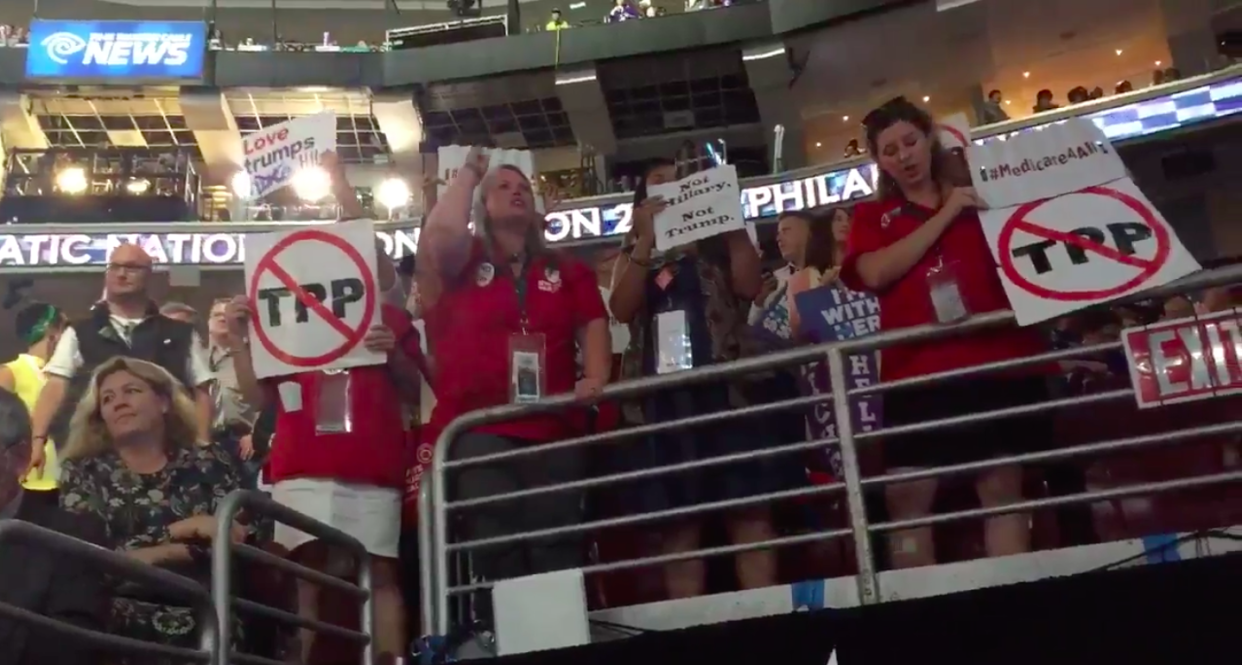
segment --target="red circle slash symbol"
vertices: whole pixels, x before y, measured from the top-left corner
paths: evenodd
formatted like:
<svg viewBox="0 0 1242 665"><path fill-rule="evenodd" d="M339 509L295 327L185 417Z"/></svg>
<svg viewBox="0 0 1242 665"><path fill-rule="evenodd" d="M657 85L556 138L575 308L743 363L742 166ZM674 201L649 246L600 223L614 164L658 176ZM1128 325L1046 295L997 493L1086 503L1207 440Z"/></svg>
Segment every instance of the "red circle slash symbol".
<svg viewBox="0 0 1242 665"><path fill-rule="evenodd" d="M999 255L1002 271L1012 283L1040 298L1059 301L1092 301L1113 298L1138 287L1156 274L1165 264L1171 251L1170 237L1167 229L1146 205L1128 194L1100 186L1092 186L1060 196L1087 194L1106 197L1116 200L1132 211L1152 230L1156 244L1155 256L1149 259L1126 254L1078 235L1040 226L1026 220L1027 216L1038 208L1060 197L1030 202L1018 207L1006 222L998 237ZM1071 244L1110 260L1138 268L1138 273L1118 286L1081 291L1058 291L1034 283L1019 272L1014 263L1012 249L1014 234L1018 231L1063 244Z"/></svg>
<svg viewBox="0 0 1242 665"><path fill-rule="evenodd" d="M962 148L970 147L971 143L970 139L965 134L955 127L947 124L939 124L939 129L949 134L959 142L960 142Z"/></svg>
<svg viewBox="0 0 1242 665"><path fill-rule="evenodd" d="M269 272L303 304L341 334L346 339L341 345L325 353L315 356L295 356L277 347L257 318L254 326L256 335L267 352L280 362L297 367L312 367L330 363L340 358L361 342L369 329L376 310L375 298L371 295L376 292L375 278L367 267L365 260L357 250L341 237L316 229L308 229L292 233L279 241L261 258L257 264L249 286L249 297L251 304L257 301L259 279ZM277 263L276 258L281 252L295 244L312 241L325 243L339 249L357 267L364 286L364 312L358 327L352 327L337 317L321 302L298 285L295 279Z"/></svg>

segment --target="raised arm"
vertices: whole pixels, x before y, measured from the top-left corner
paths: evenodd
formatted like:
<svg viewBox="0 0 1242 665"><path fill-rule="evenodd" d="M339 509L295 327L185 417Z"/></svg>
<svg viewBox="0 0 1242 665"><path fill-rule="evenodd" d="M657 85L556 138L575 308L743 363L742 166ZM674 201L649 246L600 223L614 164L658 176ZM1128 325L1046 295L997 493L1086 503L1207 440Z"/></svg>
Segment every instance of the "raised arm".
<svg viewBox="0 0 1242 665"><path fill-rule="evenodd" d="M618 322L628 324L638 315L644 305L647 274L650 267L654 246L653 216L668 205L661 199L656 197L641 202L633 211L632 224L635 241L617 258L610 287L609 309Z"/></svg>
<svg viewBox="0 0 1242 665"><path fill-rule="evenodd" d="M329 152L322 154L320 162L322 167L329 175L332 193L339 207L341 220L361 219L367 216L365 211L345 173L344 167L336 153Z"/></svg>
<svg viewBox="0 0 1242 665"><path fill-rule="evenodd" d="M490 158L478 148L472 148L463 166L453 178L424 222L419 239L417 266L420 292L425 299L430 296L433 301L438 297L441 283L456 278L469 261L472 236L470 226L475 191L487 173Z"/></svg>
<svg viewBox="0 0 1242 665"><path fill-rule="evenodd" d="M763 286L763 282L760 256L744 230L731 232L726 235L726 239L730 261L730 276L731 286L735 295L745 302L751 302L756 298Z"/></svg>

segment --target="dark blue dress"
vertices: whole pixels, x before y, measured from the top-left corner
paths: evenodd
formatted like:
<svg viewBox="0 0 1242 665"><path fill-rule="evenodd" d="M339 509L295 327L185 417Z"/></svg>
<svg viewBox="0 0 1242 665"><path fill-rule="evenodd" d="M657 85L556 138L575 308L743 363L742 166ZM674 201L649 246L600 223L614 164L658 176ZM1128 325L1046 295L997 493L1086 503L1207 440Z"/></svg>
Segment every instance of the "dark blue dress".
<svg viewBox="0 0 1242 665"><path fill-rule="evenodd" d="M686 472L665 474L637 484L638 493L632 499L643 512L662 510L686 505L737 498L787 489L797 482L798 465L791 455L759 460L710 466ZM756 420L733 418L694 427L680 427L647 437L627 451L634 456L626 466L633 468L656 468L719 456L740 453L785 442L769 438ZM706 305L699 273L693 257L684 257L668 266L673 269L672 279L662 288L658 281L660 271L650 271L646 287L646 317L642 363L644 376L654 376L657 347L654 328L656 316L664 312L684 310L694 367L702 367L715 362L706 316ZM731 408L727 383L715 383L662 391L648 396L643 405L643 415L647 423L666 422L695 415L723 412Z"/></svg>

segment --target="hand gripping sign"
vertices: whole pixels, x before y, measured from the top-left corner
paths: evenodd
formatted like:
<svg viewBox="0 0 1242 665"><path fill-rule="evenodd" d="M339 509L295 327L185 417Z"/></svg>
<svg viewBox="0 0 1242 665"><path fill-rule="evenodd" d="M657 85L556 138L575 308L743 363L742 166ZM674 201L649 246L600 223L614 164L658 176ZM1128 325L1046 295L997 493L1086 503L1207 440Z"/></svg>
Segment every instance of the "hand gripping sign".
<svg viewBox="0 0 1242 665"><path fill-rule="evenodd" d="M376 282L377 260L373 221L357 221L301 228L291 231L247 236L245 243L247 294L254 310L250 328L252 358L257 377L263 378L307 371L328 370L384 363L385 355L366 350L361 343L368 330L379 321L379 295Z"/></svg>
<svg viewBox="0 0 1242 665"><path fill-rule="evenodd" d="M254 132L243 138L244 166L250 180L250 198L254 200L291 183L300 170L318 167L322 153L336 150L336 115L331 112L323 112L315 115L292 119Z"/></svg>
<svg viewBox="0 0 1242 665"><path fill-rule="evenodd" d="M662 196L669 206L655 217L654 222L657 250L664 251L699 240L731 231L745 230L745 221L742 213L736 168L730 164L696 173L674 183L653 186L649 188L649 196Z"/></svg>
<svg viewBox="0 0 1242 665"><path fill-rule="evenodd" d="M975 189L989 208L980 212L983 228L1019 325L1029 325L1167 283L1199 269L1199 265L1182 245L1170 225L1130 179L1119 157L1103 133L1089 121L1075 119L1045 129L981 146L970 146L967 151Z"/></svg>

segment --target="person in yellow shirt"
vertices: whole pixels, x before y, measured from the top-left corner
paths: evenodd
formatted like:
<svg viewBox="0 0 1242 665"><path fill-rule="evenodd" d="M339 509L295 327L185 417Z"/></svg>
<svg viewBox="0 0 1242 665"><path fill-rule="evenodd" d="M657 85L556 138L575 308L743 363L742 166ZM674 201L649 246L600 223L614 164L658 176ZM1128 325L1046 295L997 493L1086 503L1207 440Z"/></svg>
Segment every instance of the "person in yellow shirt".
<svg viewBox="0 0 1242 665"><path fill-rule="evenodd" d="M15 322L15 330L19 339L27 346L27 350L16 358L0 367L0 387L17 395L31 411L45 382L43 368L53 352L67 324L67 319L59 309L47 303L34 303L18 311ZM47 463L41 474L36 470L27 475L22 484L37 500L44 499L56 504L59 473L59 466L54 443L49 440L43 442Z"/></svg>
<svg viewBox="0 0 1242 665"><path fill-rule="evenodd" d="M551 12L550 19L545 26L545 31L557 31L571 27L562 17L560 9L554 8Z"/></svg>

